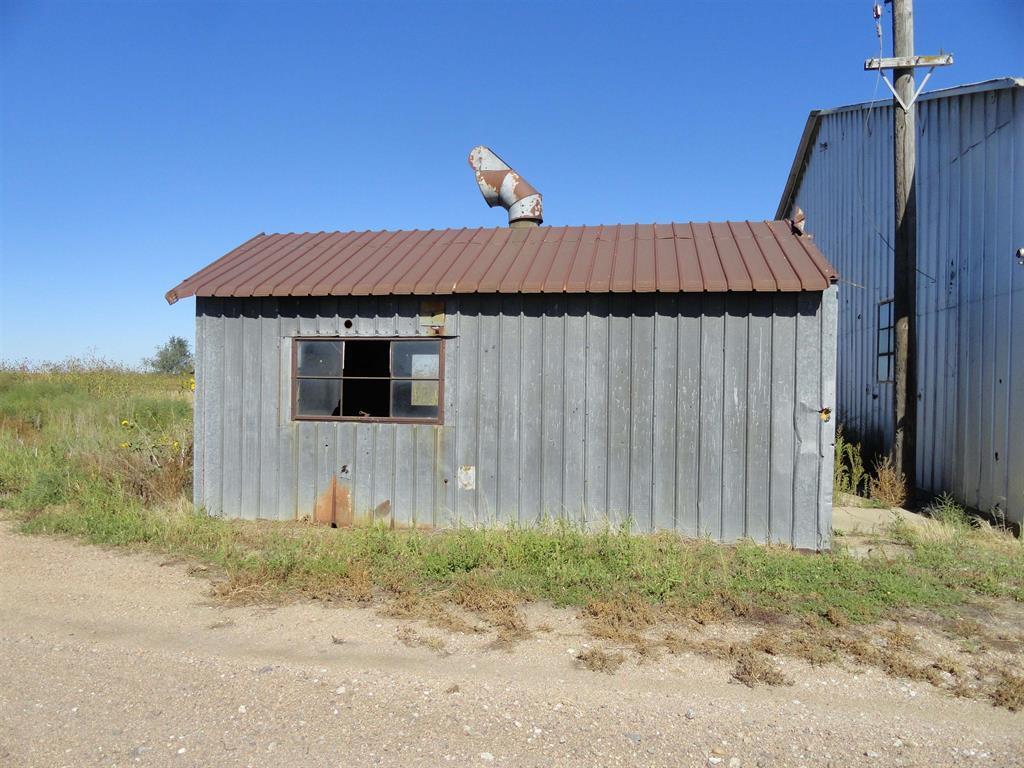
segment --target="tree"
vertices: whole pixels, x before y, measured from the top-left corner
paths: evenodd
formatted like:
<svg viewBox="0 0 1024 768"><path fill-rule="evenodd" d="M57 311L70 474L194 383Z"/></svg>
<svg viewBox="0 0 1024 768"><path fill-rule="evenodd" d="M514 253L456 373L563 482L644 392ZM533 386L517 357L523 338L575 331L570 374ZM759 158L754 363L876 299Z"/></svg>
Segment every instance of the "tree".
<svg viewBox="0 0 1024 768"><path fill-rule="evenodd" d="M181 337L172 336L166 343L157 347L153 358L144 358L144 364L154 372L177 375L193 370L193 357L187 340Z"/></svg>

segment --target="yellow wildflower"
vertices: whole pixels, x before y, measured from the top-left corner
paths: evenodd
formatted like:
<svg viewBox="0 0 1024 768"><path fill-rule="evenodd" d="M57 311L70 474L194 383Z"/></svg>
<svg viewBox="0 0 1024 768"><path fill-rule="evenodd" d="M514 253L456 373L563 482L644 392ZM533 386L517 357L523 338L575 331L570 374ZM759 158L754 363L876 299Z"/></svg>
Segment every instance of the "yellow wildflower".
<svg viewBox="0 0 1024 768"><path fill-rule="evenodd" d="M126 442L122 442L120 445L121 448L124 449L128 448L128 443Z"/></svg>
<svg viewBox="0 0 1024 768"><path fill-rule="evenodd" d="M129 421L126 419L122 419L121 422L121 427L125 427L129 426Z"/></svg>

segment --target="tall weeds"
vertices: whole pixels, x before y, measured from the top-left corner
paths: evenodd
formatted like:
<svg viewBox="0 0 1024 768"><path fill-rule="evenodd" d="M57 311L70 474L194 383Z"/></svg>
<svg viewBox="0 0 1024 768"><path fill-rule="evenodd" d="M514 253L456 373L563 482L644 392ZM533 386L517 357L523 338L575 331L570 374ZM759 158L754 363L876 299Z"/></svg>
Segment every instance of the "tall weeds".
<svg viewBox="0 0 1024 768"><path fill-rule="evenodd" d="M181 377L145 374L95 360L91 369L85 361L74 360L32 368L21 366L0 368L0 490L5 505L32 512L54 505L79 503L88 498L109 503L146 505L174 501L190 490L192 465L191 394Z"/></svg>
<svg viewBox="0 0 1024 768"><path fill-rule="evenodd" d="M845 438L842 426L836 429L834 453L834 494L837 498L841 494L860 495L864 489L866 477L860 443L852 443Z"/></svg>
<svg viewBox="0 0 1024 768"><path fill-rule="evenodd" d="M898 470L891 456L887 455L876 460L873 473L869 480L869 496L874 500L883 504L888 507L902 507L908 496L908 489L905 475Z"/></svg>

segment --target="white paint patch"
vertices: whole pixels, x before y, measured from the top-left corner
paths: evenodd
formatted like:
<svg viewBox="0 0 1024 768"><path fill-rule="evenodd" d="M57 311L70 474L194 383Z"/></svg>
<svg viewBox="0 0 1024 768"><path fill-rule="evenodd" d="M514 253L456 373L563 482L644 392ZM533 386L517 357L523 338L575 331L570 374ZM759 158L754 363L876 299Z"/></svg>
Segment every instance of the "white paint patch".
<svg viewBox="0 0 1024 768"><path fill-rule="evenodd" d="M463 490L476 490L476 468L472 465L461 465L458 470L457 477L458 487Z"/></svg>

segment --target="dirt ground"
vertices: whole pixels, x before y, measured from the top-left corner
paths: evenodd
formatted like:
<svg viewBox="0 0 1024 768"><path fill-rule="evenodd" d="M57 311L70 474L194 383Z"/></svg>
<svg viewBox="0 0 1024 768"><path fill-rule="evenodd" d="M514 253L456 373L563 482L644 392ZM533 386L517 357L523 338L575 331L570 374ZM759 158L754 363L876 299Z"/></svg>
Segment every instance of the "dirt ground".
<svg viewBox="0 0 1024 768"><path fill-rule="evenodd" d="M956 698L925 683L889 678L877 669L855 670L782 661L794 686L748 688L730 680L733 664L688 654L668 655L641 665L630 659L613 675L581 669L574 657L592 645L571 612L537 606L529 611L530 624L550 627L509 650L492 646L493 635L443 633L416 622L387 618L370 608L338 608L306 603L276 607L229 607L211 602L209 580L189 573L188 564L146 554L125 554L51 538L22 536L0 524L0 766L19 766L612 766L1024 766L1024 717L978 700Z"/></svg>

